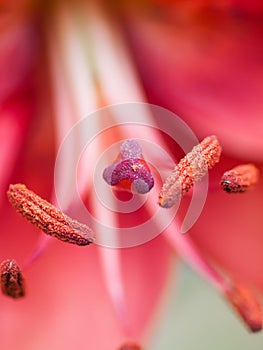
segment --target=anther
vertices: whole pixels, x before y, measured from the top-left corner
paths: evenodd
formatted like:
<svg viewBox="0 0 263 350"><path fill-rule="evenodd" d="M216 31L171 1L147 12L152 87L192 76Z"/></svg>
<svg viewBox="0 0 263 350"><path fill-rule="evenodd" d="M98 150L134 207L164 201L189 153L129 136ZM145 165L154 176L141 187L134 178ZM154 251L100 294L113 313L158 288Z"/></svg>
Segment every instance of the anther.
<svg viewBox="0 0 263 350"><path fill-rule="evenodd" d="M199 181L206 175L207 171L213 167L219 161L222 149L216 137L212 135L205 138L201 143L197 145L183 158L180 161L175 167L171 174L165 181L160 192L158 202L161 207L168 208L172 207L177 202L193 187L195 183Z"/></svg>
<svg viewBox="0 0 263 350"><path fill-rule="evenodd" d="M18 212L30 222L36 226L45 233L58 239L65 242L82 246L84 246L94 242L95 238L94 232L87 226L67 216L50 203L34 193L34 192L26 188L26 186L22 184L16 184L14 185L10 185L7 194L10 202Z"/></svg>
<svg viewBox="0 0 263 350"><path fill-rule="evenodd" d="M25 294L25 285L24 278L20 269L18 265L15 260L12 260L8 259L3 261L0 265L0 269L1 289L3 294L16 299L24 296Z"/></svg>
<svg viewBox="0 0 263 350"><path fill-rule="evenodd" d="M259 176L259 170L252 164L245 164L237 166L230 170L224 173L221 179L221 186L223 190L229 193L242 193L246 192L254 187L254 185L258 182Z"/></svg>
<svg viewBox="0 0 263 350"><path fill-rule="evenodd" d="M262 328L262 309L260 304L256 297L252 293L252 292L243 286L237 285L232 285L227 288L225 292L227 298L230 302L239 315L245 323L250 331L255 332L259 332Z"/></svg>
<svg viewBox="0 0 263 350"><path fill-rule="evenodd" d="M131 189L140 194L148 193L154 184L154 180L150 172L150 170L142 155L142 150L140 145L134 140L125 140L120 147L120 154L115 163L109 166L104 170L103 175L104 180L110 185L123 190L131 191Z"/></svg>
<svg viewBox="0 0 263 350"><path fill-rule="evenodd" d="M117 349L120 350L142 350L141 346L139 344L132 342L127 342L123 344Z"/></svg>

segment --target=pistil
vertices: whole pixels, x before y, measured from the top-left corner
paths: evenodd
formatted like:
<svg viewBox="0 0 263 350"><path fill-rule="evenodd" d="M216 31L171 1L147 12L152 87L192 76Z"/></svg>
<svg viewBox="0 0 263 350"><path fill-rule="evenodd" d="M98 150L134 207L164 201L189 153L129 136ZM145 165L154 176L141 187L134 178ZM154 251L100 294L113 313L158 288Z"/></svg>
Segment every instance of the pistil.
<svg viewBox="0 0 263 350"><path fill-rule="evenodd" d="M140 145L134 140L127 140L123 142L120 148L120 153L115 163L109 166L104 170L103 175L104 180L110 185L122 189L129 191L133 188L137 193L144 194L150 191L154 184L154 180L149 168L145 160L143 159L142 152Z"/></svg>

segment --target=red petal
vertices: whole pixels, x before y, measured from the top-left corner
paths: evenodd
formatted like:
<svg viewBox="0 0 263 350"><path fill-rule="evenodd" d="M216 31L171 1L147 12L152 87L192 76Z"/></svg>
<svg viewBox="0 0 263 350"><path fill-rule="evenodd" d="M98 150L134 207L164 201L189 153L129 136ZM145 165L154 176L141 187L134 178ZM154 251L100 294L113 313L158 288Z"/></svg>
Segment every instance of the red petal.
<svg viewBox="0 0 263 350"><path fill-rule="evenodd" d="M241 156L249 155L251 159L262 159L263 141L262 135L263 125L263 119L261 114L263 95L263 51L262 46L263 28L260 21L254 18L244 17L237 19L227 12L217 14L212 12L202 12L196 17L181 6L175 8L174 12L170 8L159 10L159 16L147 16L142 12L131 17L129 22L131 43L150 102L158 104L168 108L179 114L192 128L202 136L213 133L217 135L225 150Z"/></svg>
<svg viewBox="0 0 263 350"><path fill-rule="evenodd" d="M190 233L195 242L202 251L204 255L230 274L236 279L253 286L263 291L263 280L262 269L263 259L262 250L263 240L262 231L263 227L262 214L263 199L262 195L263 187L263 181L262 178L255 188L247 193L243 194L230 195L221 190L210 192L203 211ZM222 161L215 170L219 172L216 174L215 185L219 187L220 177L224 170L230 168L235 164L233 160ZM262 166L259 169L262 174L263 168Z"/></svg>

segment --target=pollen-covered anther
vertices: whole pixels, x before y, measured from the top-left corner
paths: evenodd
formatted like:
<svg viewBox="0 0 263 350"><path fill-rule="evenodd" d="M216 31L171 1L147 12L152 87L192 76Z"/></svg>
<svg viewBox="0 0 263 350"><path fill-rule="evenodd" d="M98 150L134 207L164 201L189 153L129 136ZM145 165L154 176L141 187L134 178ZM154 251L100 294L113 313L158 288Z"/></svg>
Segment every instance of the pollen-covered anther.
<svg viewBox="0 0 263 350"><path fill-rule="evenodd" d="M1 262L0 267L1 289L3 294L13 298L16 299L24 296L25 294L25 281L19 266L18 265L15 260L11 259L8 259Z"/></svg>
<svg viewBox="0 0 263 350"><path fill-rule="evenodd" d="M233 285L226 288L225 295L239 315L245 323L250 331L255 332L259 332L262 328L262 310L261 305L253 293L248 289L241 285Z"/></svg>
<svg viewBox="0 0 263 350"><path fill-rule="evenodd" d="M208 136L199 144L201 151L201 152L205 159L207 166L208 169L214 168L215 164L219 162L222 151L222 148L216 136L214 135L210 135L212 136ZM194 151L195 147L194 147L192 152Z"/></svg>
<svg viewBox="0 0 263 350"><path fill-rule="evenodd" d="M142 350L142 349L140 345L134 342L127 342L123 344L117 349L120 350Z"/></svg>
<svg viewBox="0 0 263 350"><path fill-rule="evenodd" d="M118 157L116 162L105 169L103 173L103 178L109 185L114 186L118 189L129 191L133 190L137 193L144 194L150 191L154 184L154 180L151 174L150 169L145 161L142 156L142 151L140 145L134 140L127 140L121 144L119 157Z"/></svg>
<svg viewBox="0 0 263 350"><path fill-rule="evenodd" d="M252 164L245 164L237 166L230 170L224 173L221 179L220 183L223 190L229 193L242 193L246 192L254 187L254 185L258 182L259 176L259 170Z"/></svg>
<svg viewBox="0 0 263 350"><path fill-rule="evenodd" d="M222 149L216 137L212 135L205 138L201 143L197 145L183 158L180 161L175 167L171 174L165 181L160 192L158 202L161 207L168 208L172 207L176 203L193 187L196 182L200 181L215 164L219 162Z"/></svg>
<svg viewBox="0 0 263 350"><path fill-rule="evenodd" d="M84 246L94 242L95 238L94 232L87 226L67 216L50 203L34 193L34 192L26 188L26 186L22 184L13 184L15 185L10 185L7 194L10 202L18 212L30 222L36 226L45 233L58 239L65 242L82 246Z"/></svg>

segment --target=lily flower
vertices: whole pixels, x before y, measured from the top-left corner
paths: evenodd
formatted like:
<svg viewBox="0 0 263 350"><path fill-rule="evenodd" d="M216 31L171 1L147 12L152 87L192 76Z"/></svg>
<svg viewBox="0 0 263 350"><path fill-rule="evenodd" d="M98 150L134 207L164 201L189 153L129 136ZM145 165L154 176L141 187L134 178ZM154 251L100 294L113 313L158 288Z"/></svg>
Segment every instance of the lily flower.
<svg viewBox="0 0 263 350"><path fill-rule="evenodd" d="M46 349L71 349L76 347L100 350L111 349L146 349L157 322L159 309L164 305L171 276L171 269L180 256L212 283L221 295L227 298L252 332L261 330L261 309L255 294L262 292L263 282L262 277L261 230L262 180L250 193L231 195L222 191L219 182L222 174L239 163L257 161L257 166L262 172L262 138L258 136L262 127L256 106L262 92L260 85L261 64L251 46L245 57L237 55L249 43L239 37L243 26L228 22L229 8L221 8L214 12L208 7L185 7L180 3L165 4L153 2L138 6L109 6L103 1L56 2L47 5L21 1L18 7L3 1L1 41L2 46L0 99L1 103L0 132L1 255L5 285L7 292L15 261L21 269L27 286L16 301L5 295L1 296L0 336L2 349ZM175 218L173 209L158 207L158 196L162 183L183 156L173 140L161 130L158 112L169 119L168 128L173 128L177 119L162 107L148 106L147 101L180 113L200 139L212 134L217 135L223 148L222 158L211 173L207 200L200 216L186 233L182 234L180 227L184 207ZM70 217L91 225L97 242L87 247L76 247L46 236L16 213L5 195L10 184L22 183ZM142 143L142 157L130 167L145 167L154 178L147 194L115 191L103 178L103 170L117 159L120 142L134 139ZM234 20L247 24L246 39L251 32L259 34L251 24L256 15L252 10L249 18L243 16ZM225 27L219 31L213 21L202 22L202 13L218 20L224 18ZM148 221L147 232L137 236L133 230ZM183 150L187 153L199 142L193 135L191 141ZM257 73L253 98L251 89L253 73ZM190 193L182 204L186 207L196 192ZM129 237L120 242L119 232L127 232ZM126 211L130 200L137 210ZM41 219L38 227L43 229L46 221ZM206 41L210 36L214 41L212 47ZM235 80L237 70L242 83ZM240 106L240 96L247 97ZM226 67L223 76L220 67ZM240 151L239 142L245 150ZM156 10L162 10L157 17Z"/></svg>

